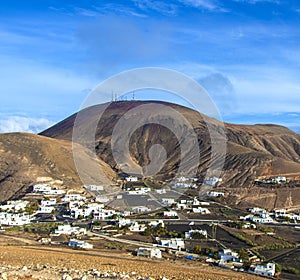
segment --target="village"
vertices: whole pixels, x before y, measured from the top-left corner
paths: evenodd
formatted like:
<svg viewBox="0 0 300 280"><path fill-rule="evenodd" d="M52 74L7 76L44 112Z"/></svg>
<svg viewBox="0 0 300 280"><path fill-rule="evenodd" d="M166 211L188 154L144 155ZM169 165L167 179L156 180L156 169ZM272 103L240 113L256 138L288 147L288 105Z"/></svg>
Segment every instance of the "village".
<svg viewBox="0 0 300 280"><path fill-rule="evenodd" d="M207 188L205 195L197 195L197 178L178 177L170 187L165 185L160 188L146 184L136 176L126 176L122 182L122 190L113 197L101 195L103 186L84 186L81 191L67 191L47 182L34 184L30 192L26 194L24 198L17 200L9 200L0 206L0 217L1 233L19 229L26 232L39 231L34 229L45 224L50 228L47 232L43 231L39 236L38 242L44 246L65 246L82 250L92 250L100 247L95 240L104 239L106 243L115 244L111 247L133 246L132 254L138 257L162 259L176 258L186 261L198 261L223 268L272 278L280 273L279 265L262 255L259 250L265 250L273 244L276 249L285 248L292 252L298 248L298 242L290 242L277 235L276 227L284 227L299 232L300 228L300 212L292 213L284 209L275 209L271 211L256 207L250 208L245 211L234 209L224 204L223 199L227 193L213 189L223 180L220 178L212 177L204 181Z"/></svg>

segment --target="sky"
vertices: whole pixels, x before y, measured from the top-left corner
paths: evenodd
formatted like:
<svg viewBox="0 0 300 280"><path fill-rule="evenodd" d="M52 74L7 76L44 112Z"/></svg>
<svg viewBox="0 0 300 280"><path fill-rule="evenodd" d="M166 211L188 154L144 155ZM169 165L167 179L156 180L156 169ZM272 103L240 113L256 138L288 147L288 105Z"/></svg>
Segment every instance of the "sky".
<svg viewBox="0 0 300 280"><path fill-rule="evenodd" d="M67 117L77 111L84 100L94 87L105 79L122 71L139 67L162 67L179 71L198 81L207 91L219 109L222 119L227 122L251 124L260 123L274 123L287 126L300 134L300 0L145 0L110 1L90 0L3 0L0 4L0 91L1 95L0 112L0 132L23 131L36 133ZM177 101L169 96L141 93L136 93L136 98L149 99L159 95L169 101Z"/></svg>

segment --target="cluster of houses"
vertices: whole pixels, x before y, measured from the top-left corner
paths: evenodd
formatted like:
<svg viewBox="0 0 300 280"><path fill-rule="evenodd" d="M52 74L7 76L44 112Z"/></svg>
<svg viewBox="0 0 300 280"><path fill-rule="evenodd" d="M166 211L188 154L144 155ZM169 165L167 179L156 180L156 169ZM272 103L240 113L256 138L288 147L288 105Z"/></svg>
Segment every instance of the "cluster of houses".
<svg viewBox="0 0 300 280"><path fill-rule="evenodd" d="M279 177L274 177L263 179L258 179L254 180L254 184L258 185L261 184L276 184L287 183L287 178L284 176L277 176Z"/></svg>
<svg viewBox="0 0 300 280"><path fill-rule="evenodd" d="M224 248L218 252L218 260L217 262L219 267L230 269L239 269L240 271L244 271L243 266L243 261L240 257L238 253L230 249ZM269 277L274 277L276 272L275 268L275 264L271 262L267 263L260 263L260 259L249 251L248 254L252 254L252 255L253 256L248 259L253 261L253 262L248 270L249 273L257 274L257 275ZM213 261L212 259L208 259L209 262Z"/></svg>
<svg viewBox="0 0 300 280"><path fill-rule="evenodd" d="M26 212L26 208L29 202L27 201L19 200L15 200L17 201L7 201L6 205L1 205L0 208L0 225L7 226L20 226L28 224L31 222L32 216L27 213Z"/></svg>
<svg viewBox="0 0 300 280"><path fill-rule="evenodd" d="M254 223L276 223L286 221L292 221L296 223L300 221L300 213L297 214L293 213L287 213L286 209L276 209L270 212L265 209L256 207L248 209L250 213L249 215L243 216L241 216L239 220L250 221Z"/></svg>

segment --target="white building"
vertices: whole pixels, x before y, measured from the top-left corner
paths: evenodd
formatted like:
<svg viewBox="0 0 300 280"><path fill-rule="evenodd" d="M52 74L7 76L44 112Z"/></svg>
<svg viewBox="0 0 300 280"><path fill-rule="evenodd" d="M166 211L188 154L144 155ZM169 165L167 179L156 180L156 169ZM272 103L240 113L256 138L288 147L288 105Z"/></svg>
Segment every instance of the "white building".
<svg viewBox="0 0 300 280"><path fill-rule="evenodd" d="M162 200L161 200L163 204L170 205L175 204L175 199L173 198L162 198Z"/></svg>
<svg viewBox="0 0 300 280"><path fill-rule="evenodd" d="M248 272L263 276L272 277L274 277L276 271L275 264L273 263L268 263L266 264L255 264L251 265L248 271Z"/></svg>
<svg viewBox="0 0 300 280"><path fill-rule="evenodd" d="M151 190L151 188L146 187L142 187L140 188L136 188L133 190L129 190L128 193L130 195L143 195L149 193Z"/></svg>
<svg viewBox="0 0 300 280"><path fill-rule="evenodd" d="M160 249L156 248L139 248L137 252L137 256L140 256L150 258L160 258L158 259L162 258L162 254Z"/></svg>
<svg viewBox="0 0 300 280"><path fill-rule="evenodd" d="M75 248L88 249L92 249L93 247L93 245L89 243L82 240L74 239L70 239L69 244L68 242L68 246Z"/></svg>
<svg viewBox="0 0 300 280"><path fill-rule="evenodd" d="M156 221L150 221L148 224L149 226L155 228L159 226L163 228L165 227L164 221L163 220L160 220Z"/></svg>
<svg viewBox="0 0 300 280"><path fill-rule="evenodd" d="M132 232L144 232L146 230L147 226L144 224L140 224L137 222L133 223L129 228L129 230Z"/></svg>
<svg viewBox="0 0 300 280"><path fill-rule="evenodd" d="M224 249L220 251L219 250L218 256L219 260L226 263L231 262L240 262L240 259L238 253L234 252L230 249Z"/></svg>
<svg viewBox="0 0 300 280"><path fill-rule="evenodd" d="M185 232L185 238L188 239L192 239L193 234L197 234L197 233L201 235L205 238L207 238L208 237L207 232L208 231L204 230L199 229L201 230L195 229L197 230L190 230L187 232Z"/></svg>
<svg viewBox="0 0 300 280"><path fill-rule="evenodd" d="M104 187L100 185L87 185L89 186L84 186L84 188L90 191L103 191L104 189Z"/></svg>
<svg viewBox="0 0 300 280"><path fill-rule="evenodd" d="M209 209L200 207L196 207L198 208L193 208L193 213L206 214L210 214L211 213Z"/></svg>
<svg viewBox="0 0 300 280"><path fill-rule="evenodd" d="M128 182L137 182L138 181L138 177L134 176L129 176L124 179Z"/></svg>
<svg viewBox="0 0 300 280"><path fill-rule="evenodd" d="M222 178L214 177L210 177L209 179L204 181L205 184L211 186L215 186L217 183L222 182Z"/></svg>
<svg viewBox="0 0 300 280"><path fill-rule="evenodd" d="M51 187L50 184L35 184L33 187L33 192L42 193L51 191Z"/></svg>
<svg viewBox="0 0 300 280"><path fill-rule="evenodd" d="M253 216L252 221L255 223L272 223L275 221L268 215L264 215L263 217L261 216Z"/></svg>
<svg viewBox="0 0 300 280"><path fill-rule="evenodd" d="M111 209L99 209L99 211L94 212L93 215L94 219L97 220L104 220L108 219L117 214L115 210Z"/></svg>
<svg viewBox="0 0 300 280"><path fill-rule="evenodd" d="M61 234L70 235L74 234L75 235L84 234L84 236L87 232L88 231L84 228L76 227L72 227L71 225L65 224L67 225L59 225L57 229L55 229L55 234L59 235Z"/></svg>
<svg viewBox="0 0 300 280"><path fill-rule="evenodd" d="M51 195L55 196L58 195L62 195L66 193L64 190L56 189L51 189L50 191L46 191L42 193L46 195Z"/></svg>
<svg viewBox="0 0 300 280"><path fill-rule="evenodd" d="M223 197L226 195L224 194L226 193L222 192L210 191L212 192L208 192L207 195L210 197L215 197L213 198L219 197Z"/></svg>
<svg viewBox="0 0 300 280"><path fill-rule="evenodd" d="M267 210L262 208L254 207L255 208L250 208L248 211L253 214L257 214L259 215L266 214L267 212Z"/></svg>
<svg viewBox="0 0 300 280"><path fill-rule="evenodd" d="M56 198L52 198L48 199L45 199L41 200L41 206L52 206L56 204L57 202Z"/></svg>
<svg viewBox="0 0 300 280"><path fill-rule="evenodd" d="M132 210L134 213L143 213L150 212L151 210L151 209L145 206L135 206L137 207L133 207Z"/></svg>
<svg viewBox="0 0 300 280"><path fill-rule="evenodd" d="M163 214L163 216L167 218L172 217L178 217L178 213L175 211L164 211Z"/></svg>
<svg viewBox="0 0 300 280"><path fill-rule="evenodd" d="M31 220L30 216L28 214L22 213L12 213L0 212L0 225L13 226L20 226L28 224L30 224Z"/></svg>
<svg viewBox="0 0 300 280"><path fill-rule="evenodd" d="M120 218L118 221L118 226L121 227L125 226L133 224L131 223L133 222L129 219Z"/></svg>
<svg viewBox="0 0 300 280"><path fill-rule="evenodd" d="M86 197L82 196L79 194L66 194L62 199L63 202L77 201L86 200Z"/></svg>
<svg viewBox="0 0 300 280"><path fill-rule="evenodd" d="M34 214L51 214L54 210L55 212L55 207L51 206L45 206L41 205L39 208L39 210Z"/></svg>
<svg viewBox="0 0 300 280"><path fill-rule="evenodd" d="M179 238L173 238L165 240L160 240L159 243L160 246L168 248L177 250L181 250L185 249L185 243L183 239Z"/></svg>
<svg viewBox="0 0 300 280"><path fill-rule="evenodd" d="M21 211L25 211L27 204L28 206L29 201L21 200L13 200L11 201L6 201L8 202L4 205L0 206L0 209L3 211L12 211L16 212Z"/></svg>
<svg viewBox="0 0 300 280"><path fill-rule="evenodd" d="M165 194L166 193L166 189L157 189L153 191L156 193L159 194Z"/></svg>

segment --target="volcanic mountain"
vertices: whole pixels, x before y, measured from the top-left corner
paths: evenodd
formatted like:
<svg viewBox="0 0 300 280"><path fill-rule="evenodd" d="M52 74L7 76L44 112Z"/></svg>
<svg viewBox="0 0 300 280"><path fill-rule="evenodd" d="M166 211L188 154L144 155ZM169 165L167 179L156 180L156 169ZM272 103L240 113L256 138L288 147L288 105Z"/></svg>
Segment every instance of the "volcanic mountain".
<svg viewBox="0 0 300 280"><path fill-rule="evenodd" d="M178 175L179 166L183 153L185 158L188 169L196 168L198 177L203 177L214 160L222 165L222 161L218 156L218 146L213 152L212 147L212 130L215 138L221 143L225 141L226 145L226 154L222 174L223 183L218 187L226 189L231 196L231 202L241 204L263 205L269 207L300 207L300 188L268 190L253 186L253 181L261 176L289 175L292 179L300 175L300 135L284 127L276 125L242 125L224 124L217 120L204 116L193 110L179 105L156 101L119 101L90 107L81 111L80 115L75 114L41 133L41 135L57 139L70 141L72 138L73 126L77 131L81 131L75 140L95 150L99 158L105 162L117 172L121 172L122 166L115 161L111 145L116 126L121 123L123 135L130 134L129 149L131 160L127 165L131 167L136 166L149 166L153 160L164 163L161 170L156 174L155 178L166 180ZM172 131L172 125L189 133L183 120L178 123L162 114L161 106L175 110L193 129L196 134L199 148L199 159L195 168L192 151L193 145L189 144L182 150L183 139L176 138L176 132ZM132 132L127 132L125 124L131 125L145 115L148 116L149 121ZM89 127L88 131L94 127L95 136L92 142L86 143L85 127ZM166 152L157 149L155 155L151 154L151 147L156 144L163 146ZM164 121L164 125L157 124L156 117L161 114Z"/></svg>
<svg viewBox="0 0 300 280"><path fill-rule="evenodd" d="M69 189L83 187L83 176L89 180L103 178L96 167L100 165L105 174L104 179L115 178L115 174L123 171L127 168L143 172L162 163L154 177L159 180L168 180L182 174L180 169L182 158L187 171L195 170L195 175L203 180L211 166L222 168L222 182L217 188L227 192L228 202L244 207L255 205L270 208L288 207L300 209L300 187L265 188L254 186L253 182L256 178L281 175L287 176L291 179L300 179L300 135L295 133L284 127L275 125L239 125L227 124L201 114L191 109L171 103L147 101L121 101L89 107L69 117L38 135L23 133L0 134L0 200L21 196L34 183L47 179L53 183ZM128 138L128 156L116 162L116 156L126 154L126 147L118 146L113 150L111 144L122 143L123 137ZM76 164L80 163L82 169L79 175L74 161L71 139L76 150ZM86 131L93 132L92 138L86 137ZM225 143L226 153L222 154L222 143ZM146 115L148 119L142 126L141 122ZM78 132L73 138L73 128ZM97 157L92 154L95 150Z"/></svg>

